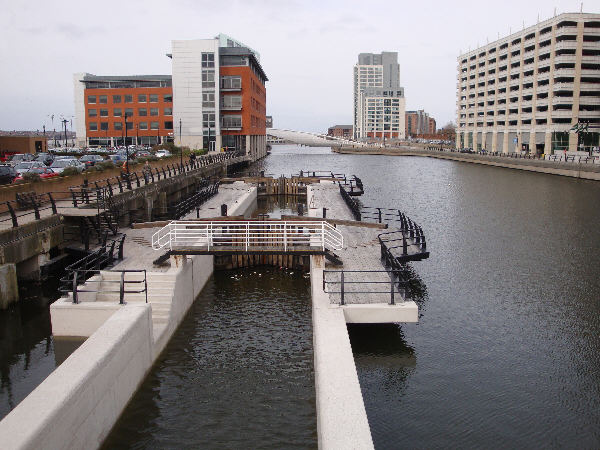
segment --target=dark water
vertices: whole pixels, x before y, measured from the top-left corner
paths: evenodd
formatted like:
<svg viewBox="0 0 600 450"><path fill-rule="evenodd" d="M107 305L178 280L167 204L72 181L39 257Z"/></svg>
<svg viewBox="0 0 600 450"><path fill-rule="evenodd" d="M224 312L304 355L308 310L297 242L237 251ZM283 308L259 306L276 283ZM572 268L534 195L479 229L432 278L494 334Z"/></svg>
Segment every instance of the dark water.
<svg viewBox="0 0 600 450"><path fill-rule="evenodd" d="M265 268L216 272L201 293L105 443L103 448L316 448L316 424L309 280L300 272Z"/></svg>
<svg viewBox="0 0 600 450"><path fill-rule="evenodd" d="M31 284L23 286L20 291L20 302L12 305L8 310L0 311L0 420L10 412L84 341L52 338L49 304L58 297L56 282L48 281L41 285Z"/></svg>
<svg viewBox="0 0 600 450"><path fill-rule="evenodd" d="M305 215L307 210L306 200L306 196L296 196L288 195L286 196L261 196L257 198L257 203L256 208L252 215L253 217L257 217L259 215L268 215L270 218L279 219L284 215L298 215L300 209Z"/></svg>
<svg viewBox="0 0 600 450"><path fill-rule="evenodd" d="M283 175L300 170L332 170L360 176L365 184L365 205L399 208L423 226L432 257L413 266L427 290L420 303L422 315L419 325L350 328L351 340L372 433L377 448L503 447L530 448L558 447L600 448L600 183L427 158L331 154L328 150L274 146L272 154L262 163L265 171Z"/></svg>

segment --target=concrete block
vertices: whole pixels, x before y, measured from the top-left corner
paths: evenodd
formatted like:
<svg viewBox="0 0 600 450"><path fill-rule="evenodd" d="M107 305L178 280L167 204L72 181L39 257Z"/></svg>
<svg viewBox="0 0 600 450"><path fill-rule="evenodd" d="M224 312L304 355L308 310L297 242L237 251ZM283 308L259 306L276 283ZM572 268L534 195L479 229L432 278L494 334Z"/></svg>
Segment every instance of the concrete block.
<svg viewBox="0 0 600 450"><path fill-rule="evenodd" d="M346 323L414 323L418 322L418 307L414 301L407 301L395 305L383 304L361 304L345 305L340 307L343 311Z"/></svg>
<svg viewBox="0 0 600 450"><path fill-rule="evenodd" d="M17 281L16 268L16 264L2 264L0 267L0 310L5 309L12 303L17 302L19 299L18 285Z"/></svg>

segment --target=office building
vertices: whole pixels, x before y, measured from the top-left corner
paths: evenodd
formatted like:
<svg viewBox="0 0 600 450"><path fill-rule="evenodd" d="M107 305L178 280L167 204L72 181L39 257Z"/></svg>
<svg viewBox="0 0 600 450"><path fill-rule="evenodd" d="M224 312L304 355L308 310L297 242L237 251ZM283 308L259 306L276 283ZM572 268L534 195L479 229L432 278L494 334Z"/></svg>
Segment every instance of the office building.
<svg viewBox="0 0 600 450"><path fill-rule="evenodd" d="M600 107L600 14L565 13L527 28L459 56L457 82L457 148L483 149L496 152L511 152L520 151L549 154L559 151L587 150L599 145ZM588 130L584 133L575 133L577 125L587 124Z"/></svg>
<svg viewBox="0 0 600 450"><path fill-rule="evenodd" d="M266 155L266 76L259 62L260 56L255 50L228 36L221 34L212 39L183 40L172 41L172 52L167 55L172 61L172 75L100 76L84 73L74 75L77 140L80 146L135 144L153 144L169 141L195 149L202 148L217 151L223 149L246 151L254 160Z"/></svg>
<svg viewBox="0 0 600 450"><path fill-rule="evenodd" d="M382 52L381 54L365 53L359 54L358 62L354 67L354 138L364 140L374 139L379 140L388 138L395 139L403 139L405 135L405 105L404 90L400 85L400 69L396 52Z"/></svg>

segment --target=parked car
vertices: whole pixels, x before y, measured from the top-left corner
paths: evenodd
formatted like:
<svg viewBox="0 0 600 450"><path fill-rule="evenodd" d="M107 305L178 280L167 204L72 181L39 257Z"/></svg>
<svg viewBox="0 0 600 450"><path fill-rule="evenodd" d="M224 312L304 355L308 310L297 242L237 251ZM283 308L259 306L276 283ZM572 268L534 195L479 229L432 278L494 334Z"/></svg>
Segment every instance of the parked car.
<svg viewBox="0 0 600 450"><path fill-rule="evenodd" d="M54 161L50 167L52 170L58 174L60 174L68 167L74 167L80 171L80 172L85 170L85 164L81 163L77 159L71 158L73 159L58 159Z"/></svg>
<svg viewBox="0 0 600 450"><path fill-rule="evenodd" d="M30 173L37 173L41 179L45 179L55 177L59 174L50 168L46 167L37 167L31 169L26 172L22 173L13 180L13 184L14 183L18 182L24 179L25 174Z"/></svg>
<svg viewBox="0 0 600 450"><path fill-rule="evenodd" d="M27 154L17 154L13 155L9 162L9 164L13 167L14 167L22 162L33 161L36 157L32 154L25 153Z"/></svg>
<svg viewBox="0 0 600 450"><path fill-rule="evenodd" d="M38 153L36 156L35 160L43 163L47 166L50 166L54 160L54 156L49 153Z"/></svg>
<svg viewBox="0 0 600 450"><path fill-rule="evenodd" d="M168 150L158 150L155 155L158 158L168 157L172 155L171 154Z"/></svg>
<svg viewBox="0 0 600 450"><path fill-rule="evenodd" d="M34 168L41 168L46 167L44 163L37 161L25 161L27 162L22 162L13 167L17 173L17 175L20 175Z"/></svg>
<svg viewBox="0 0 600 450"><path fill-rule="evenodd" d="M127 159L125 155L117 154L112 154L114 155L110 155L109 158L115 165L122 164ZM134 158L129 158L132 159Z"/></svg>
<svg viewBox="0 0 600 450"><path fill-rule="evenodd" d="M100 163L104 161L103 157L99 155L84 155L78 160L82 163L86 165L86 167L90 167L95 165L96 163Z"/></svg>
<svg viewBox="0 0 600 450"><path fill-rule="evenodd" d="M17 175L15 170L12 166L8 165L0 165L0 184L9 184L13 182L13 181Z"/></svg>
<svg viewBox="0 0 600 450"><path fill-rule="evenodd" d="M152 153L146 150L139 150L135 153L135 157L137 158L148 157L152 156Z"/></svg>

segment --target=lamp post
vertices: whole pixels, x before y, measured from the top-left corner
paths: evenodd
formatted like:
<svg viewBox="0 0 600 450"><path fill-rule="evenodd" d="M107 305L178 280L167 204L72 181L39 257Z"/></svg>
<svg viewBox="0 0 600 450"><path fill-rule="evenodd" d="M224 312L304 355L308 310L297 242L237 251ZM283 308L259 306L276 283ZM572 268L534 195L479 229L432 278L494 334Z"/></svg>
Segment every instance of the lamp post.
<svg viewBox="0 0 600 450"><path fill-rule="evenodd" d="M183 160L182 155L183 152L182 147L182 136L181 138L182 132L182 122L181 117L179 121L179 126L180 150L180 161L181 165L183 164Z"/></svg>
<svg viewBox="0 0 600 450"><path fill-rule="evenodd" d="M64 119L61 122L63 123L64 129L65 149L68 145L67 138L67 129L66 125L68 122L68 120Z"/></svg>
<svg viewBox="0 0 600 450"><path fill-rule="evenodd" d="M127 143L127 118L128 116L126 111L124 114L124 141L126 152L126 171L128 180L129 182L129 149Z"/></svg>

